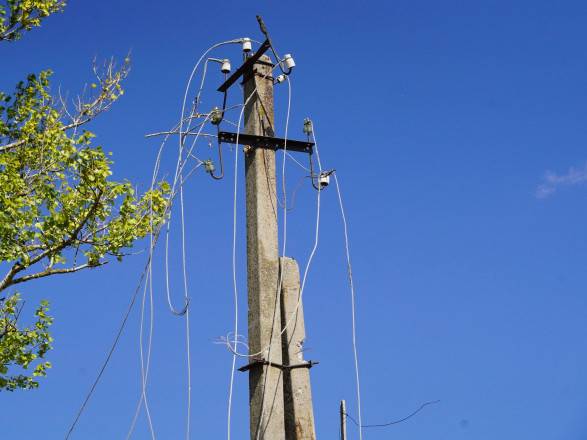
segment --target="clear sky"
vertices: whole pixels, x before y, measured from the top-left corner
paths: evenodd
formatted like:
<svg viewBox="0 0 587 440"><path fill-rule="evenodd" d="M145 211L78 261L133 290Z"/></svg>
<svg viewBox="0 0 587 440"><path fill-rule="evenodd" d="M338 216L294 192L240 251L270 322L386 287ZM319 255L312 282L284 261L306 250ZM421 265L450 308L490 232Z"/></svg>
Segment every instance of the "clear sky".
<svg viewBox="0 0 587 440"><path fill-rule="evenodd" d="M91 59L132 54L133 66L123 99L92 125L97 144L114 153L116 179L128 178L147 188L159 143L143 135L171 127L177 121L186 80L199 55L214 42L245 36L261 39L254 14L262 13L280 53L293 53L291 137L302 138L302 118L313 117L324 167L337 169L348 213L358 300L357 314L364 424L384 423L405 416L425 401L440 400L400 426L365 429L365 439L494 439L575 440L587 438L586 314L587 128L587 3L582 1L506 0L482 1L268 2L119 1L75 2L14 44L0 46L0 89L7 91L28 73L51 67L55 84L74 95L91 78ZM38 391L0 394L2 439L63 438L98 370L138 280L145 257L144 253L96 271L22 285L29 309L41 298L51 299L56 348L48 355L54 366ZM231 355L213 341L232 330L231 238L232 230L232 158L229 154L227 179L216 183L202 172L186 183L186 209L192 324L193 393L192 438L220 439L226 437L226 411ZM320 245L309 275L305 299L308 358L321 361L311 372L318 439L338 438L338 400L346 398L351 415L356 413L350 322L350 299L346 277L342 229L334 188L330 186L323 194ZM160 251L155 266L155 330L148 398L159 439L178 439L185 435L186 389L184 320L169 313L164 295ZM138 311L136 307L115 354L72 438L89 440L125 438L139 396ZM304 264L312 244L315 194L306 184L299 192L297 205L288 218L288 254ZM232 438L248 438L247 376L241 372L236 379ZM239 214L239 266L240 304L246 305L243 210ZM214 90L221 80L220 73L210 72L204 108L222 103ZM276 88L278 135L283 135L286 87ZM177 303L181 296L176 234L172 280ZM292 191L303 171L288 162L288 185ZM145 417L140 417L134 439L149 439ZM239 65L238 47L215 52ZM171 173L176 144L165 151L164 169ZM204 142L200 157L211 156ZM351 423L349 438L359 438Z"/></svg>

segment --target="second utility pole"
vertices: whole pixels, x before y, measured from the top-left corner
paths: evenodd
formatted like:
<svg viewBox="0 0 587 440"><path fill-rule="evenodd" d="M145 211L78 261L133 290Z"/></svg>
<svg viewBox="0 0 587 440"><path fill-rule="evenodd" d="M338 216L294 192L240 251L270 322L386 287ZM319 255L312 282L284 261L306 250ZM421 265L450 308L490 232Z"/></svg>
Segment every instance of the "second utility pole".
<svg viewBox="0 0 587 440"><path fill-rule="evenodd" d="M250 353L257 353L270 346L270 359L266 359L268 353L264 352L258 356L278 365L282 364L280 296L278 290L279 274L278 223L276 189L275 151L265 148L245 148L246 212L247 246L248 314L248 340ZM281 370L275 366L258 363L249 370L250 428L251 440L285 440L283 383ZM246 134L274 137L274 122L272 65L268 57L262 56L249 70L244 72L244 94L245 104L244 117Z"/></svg>

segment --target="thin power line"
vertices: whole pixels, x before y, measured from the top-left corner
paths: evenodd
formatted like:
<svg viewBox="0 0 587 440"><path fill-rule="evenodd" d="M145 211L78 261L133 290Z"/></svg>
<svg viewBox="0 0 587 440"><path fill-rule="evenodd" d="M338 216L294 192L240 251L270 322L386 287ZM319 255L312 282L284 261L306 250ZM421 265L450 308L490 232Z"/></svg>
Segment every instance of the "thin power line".
<svg viewBox="0 0 587 440"><path fill-rule="evenodd" d="M355 372L356 390L358 414L359 440L362 440L362 421L361 400L360 383L359 366L357 345L356 336L356 297L352 272L352 267L350 253L348 230L348 226L343 204L337 173L335 171L334 176L336 186L343 226L348 277L351 294L351 306L352 328L352 341L354 360Z"/></svg>
<svg viewBox="0 0 587 440"><path fill-rule="evenodd" d="M128 306L124 314L113 341L104 361L101 366L96 377L84 399L64 439L68 440L76 427L106 369L115 350L118 344L133 308L141 288L149 271L153 254L151 248L148 258L135 290L132 295ZM150 189L153 189L156 181L160 164L161 154L164 146L169 136L169 133L159 148ZM154 247L158 240L161 230L160 226L153 235L150 248ZM166 210L167 213L171 208L173 200L176 194L172 191ZM134 420L130 431L127 437L128 438L132 432L134 425ZM200 163L195 168L199 167ZM142 395L140 400L142 402Z"/></svg>
<svg viewBox="0 0 587 440"><path fill-rule="evenodd" d="M142 341L143 331L144 309L145 298L147 286L147 282L152 281L152 261L154 248L158 239L162 226L161 224L156 234L150 234L149 257L145 269L149 274L143 293L143 299L141 308L140 331L140 344L141 366L141 393L129 431L127 433L126 439L128 440L134 431L135 425L138 418L143 401L145 389L146 379L149 370L150 354L151 347L149 344L148 353L149 361L146 370L143 361L143 346ZM159 147L153 171L150 189L152 191L155 185L159 171L163 149L170 134L167 134L164 138ZM166 213L171 210L171 206L174 195L170 196L169 204L166 208ZM152 428L152 422L150 417L150 413L147 408L147 415L150 428ZM151 430L152 438L155 431ZM150 212L152 220L152 205Z"/></svg>
<svg viewBox="0 0 587 440"><path fill-rule="evenodd" d="M77 424L96 388L103 375L104 372L118 344L133 308L137 298L143 282L148 282L149 267L152 261L152 252L149 252L148 258L140 278L119 326L116 335L112 344L108 351L107 355L99 370L98 374L77 413L76 416L65 437L66 440L70 437ZM153 234L155 244L156 243L162 227L159 227Z"/></svg>
<svg viewBox="0 0 587 440"><path fill-rule="evenodd" d="M144 307L147 284L146 282L143 294L143 299L141 309L141 316L139 329L140 333L141 377L141 394L129 429L126 438L128 440L134 431L135 425L138 418L143 401L145 389L146 379L148 376L151 346L149 344L148 353L149 361L145 369L143 358L143 345L142 341L143 331ZM147 281L152 283L152 261L154 248L157 242L162 226L161 224L156 235L150 234L149 258L145 269L149 274ZM151 192L155 185L159 171L163 150L170 134L167 134L164 138L159 147L152 175L151 186ZM166 208L166 213L171 210L172 200L174 196L173 193L170 198L168 206ZM147 408L147 416L150 428L152 427L152 422L150 417L150 413ZM151 430L152 438L155 431ZM150 212L152 219L152 208Z"/></svg>
<svg viewBox="0 0 587 440"><path fill-rule="evenodd" d="M100 369L97 376L78 411L75 418L66 435L65 440L69 439L87 405L105 370L116 348L137 298L141 286L145 278L148 269L145 267L138 284L132 296L126 311L120 324L114 340Z"/></svg>
<svg viewBox="0 0 587 440"><path fill-rule="evenodd" d="M355 425L365 428L385 427L401 423L411 418L423 410L426 406L439 403L441 400L434 400L436 401L431 401L423 403L420 407L408 415L398 420L380 424L375 424L361 425L351 416L347 413L344 414L348 419L352 421Z"/></svg>
<svg viewBox="0 0 587 440"><path fill-rule="evenodd" d="M118 344L133 308L142 285L148 274L150 265L152 261L152 245L153 241L151 239L150 244L150 249L146 264L140 277L137 285L118 329L117 333L104 361L99 370L98 374L78 411L75 418L70 427L65 437L65 440L69 439L78 422L102 377L105 370ZM160 163L161 155L164 144L163 142L160 147L157 155L155 167L151 185L151 190L154 186ZM155 244L158 238L161 229L161 225L153 235ZM170 199L174 196L172 195Z"/></svg>

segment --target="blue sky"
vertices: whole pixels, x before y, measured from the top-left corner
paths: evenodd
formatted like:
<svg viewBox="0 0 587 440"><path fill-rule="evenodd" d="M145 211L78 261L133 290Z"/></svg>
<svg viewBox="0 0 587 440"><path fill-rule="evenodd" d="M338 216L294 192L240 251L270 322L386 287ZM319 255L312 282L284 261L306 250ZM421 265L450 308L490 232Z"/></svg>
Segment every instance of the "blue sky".
<svg viewBox="0 0 587 440"><path fill-rule="evenodd" d="M158 144L144 134L169 128L178 119L185 83L193 65L205 49L217 41L246 36L261 39L254 15L262 13L280 53L292 52L298 65L292 75L291 137L302 138L302 118L312 116L325 168L337 168L348 213L358 300L357 312L364 424L382 423L403 417L425 401L440 400L407 422L387 428L365 430L365 439L473 439L518 438L576 440L587 437L586 314L587 127L585 123L587 95L587 3L576 1L494 1L294 2L168 2L76 2L16 44L0 46L0 89L9 90L28 73L50 68L55 71L54 82L74 95L91 77L92 58L123 57L132 49L133 67L123 99L92 125L97 144L114 153L116 179L130 179L144 189L148 185ZM31 304L43 297L50 299L55 318L53 368L38 391L0 394L2 433L9 439L63 438L106 353L144 264L144 253L96 271L23 285L21 291ZM231 277L232 173L217 183L204 174L196 175L185 187L192 325L193 391L192 438L223 438L226 434L226 405L231 355L212 341L231 330L233 309ZM356 414L350 323L350 298L346 278L342 226L333 187L324 191L320 243L304 295L309 358L321 361L311 372L318 438L337 438L338 401L345 397L351 414ZM186 383L184 321L168 313L163 289L161 252L155 267L155 329L149 397L158 439L184 436ZM72 438L86 439L125 438L139 396L138 313L135 309L114 357ZM288 221L288 254L304 263L312 246L315 193L303 186ZM242 373L236 381L232 438L248 437L247 378ZM239 262L240 304L246 305L242 208L239 215ZM276 110L282 136L287 89L276 88ZM204 107L221 103L213 91L222 78L210 74ZM180 298L180 270L175 257L172 276L176 298ZM291 162L287 169L291 187L303 173ZM146 422L141 416L134 438L149 438ZM239 63L237 48L215 53ZM170 173L176 146L166 151L164 163ZM352 424L349 438L359 438Z"/></svg>

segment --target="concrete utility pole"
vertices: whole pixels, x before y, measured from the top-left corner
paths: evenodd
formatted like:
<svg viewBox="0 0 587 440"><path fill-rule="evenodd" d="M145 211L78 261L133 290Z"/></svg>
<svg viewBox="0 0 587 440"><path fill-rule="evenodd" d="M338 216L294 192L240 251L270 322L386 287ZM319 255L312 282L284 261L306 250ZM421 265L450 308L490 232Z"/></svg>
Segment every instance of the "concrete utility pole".
<svg viewBox="0 0 587 440"><path fill-rule="evenodd" d="M345 400L341 400L340 405L340 426L341 440L346 440L347 438L346 425L346 404Z"/></svg>
<svg viewBox="0 0 587 440"><path fill-rule="evenodd" d="M278 290L279 269L278 234L275 165L275 151L265 148L245 148L246 204L248 306L248 340L250 353L257 353L269 346L271 362L280 365L282 361L280 297ZM258 363L249 369L250 431L252 440L285 440L283 387L281 369L277 366ZM244 72L244 96L246 103L244 114L245 122L245 133L253 135L274 136L273 79L271 74L273 66L267 56L262 56L249 70ZM265 353L259 357L266 357Z"/></svg>
<svg viewBox="0 0 587 440"><path fill-rule="evenodd" d="M285 329L282 336L283 352L283 361L289 368L284 370L285 425L286 431L286 440L316 440L309 370L303 356L303 345L306 337L303 310L300 300L300 276L297 262L293 259L284 256L280 260L280 268L282 275L281 301L282 325ZM289 322L289 327L285 327Z"/></svg>

